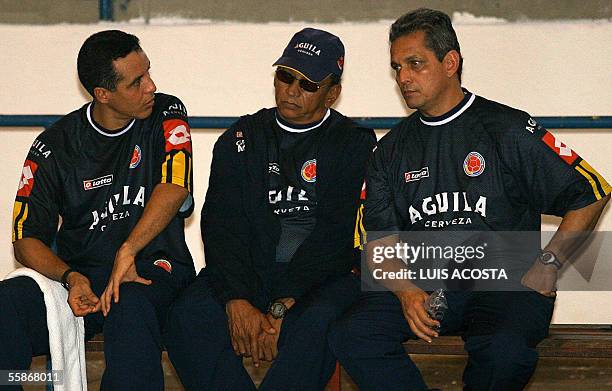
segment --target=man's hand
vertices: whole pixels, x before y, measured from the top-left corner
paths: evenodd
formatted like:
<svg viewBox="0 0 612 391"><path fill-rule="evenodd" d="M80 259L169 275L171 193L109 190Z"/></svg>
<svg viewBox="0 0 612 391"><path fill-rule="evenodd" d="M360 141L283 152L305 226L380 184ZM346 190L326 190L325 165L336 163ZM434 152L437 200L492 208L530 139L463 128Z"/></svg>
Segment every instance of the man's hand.
<svg viewBox="0 0 612 391"><path fill-rule="evenodd" d="M136 282L147 285L151 285L152 281L141 277L137 274L135 263L135 258L136 254L132 251L130 246L124 243L117 252L112 272L108 284L101 297L101 308L104 316L106 317L110 310L113 299L115 303L119 302L119 288L122 283L130 281Z"/></svg>
<svg viewBox="0 0 612 391"><path fill-rule="evenodd" d="M272 315L268 313L266 317L268 321L272 326L275 331L273 334L263 329L259 337L260 350L259 354L261 360L269 361L273 361L278 354L278 341L282 324L283 318L275 319Z"/></svg>
<svg viewBox="0 0 612 391"><path fill-rule="evenodd" d="M274 360L278 354L278 341L280 334L283 318L275 319L269 312L266 316L268 321L272 326L276 332L271 333L263 329L259 337L260 347L260 359L268 361ZM288 310L295 304L295 299L289 297L276 300L281 302L286 306Z"/></svg>
<svg viewBox="0 0 612 391"><path fill-rule="evenodd" d="M101 297L103 315L107 316L111 306L112 298L116 304L119 300L119 286L124 282L132 281L150 285L151 281L138 276L134 262L136 255L159 234L163 231L178 211L190 192L186 188L170 183L161 183L156 185L146 205L142 215L117 253L115 259L112 273L107 286Z"/></svg>
<svg viewBox="0 0 612 391"><path fill-rule="evenodd" d="M90 282L87 277L77 272L73 272L69 274L67 282L70 288L68 296L68 303L74 315L80 317L96 312L100 310L100 299L95 295L91 289Z"/></svg>
<svg viewBox="0 0 612 391"><path fill-rule="evenodd" d="M556 297L556 284L558 276L558 269L553 265L546 265L536 260L532 266L522 278L521 284L547 297Z"/></svg>
<svg viewBox="0 0 612 391"><path fill-rule="evenodd" d="M252 357L254 365L258 368L260 361L260 347L259 342L262 331L266 333L273 334L277 332L263 313L253 306L247 300L239 299L231 300L226 303L226 312L228 317L229 331L233 348L236 354L248 357Z"/></svg>
<svg viewBox="0 0 612 391"><path fill-rule="evenodd" d="M440 322L431 318L426 311L424 304L428 297L428 294L419 288L415 288L409 290L394 292L400 302L404 316L407 321L410 328L416 336L430 343L432 342L432 337L438 337L438 333L431 328L434 327L439 327Z"/></svg>
<svg viewBox="0 0 612 391"><path fill-rule="evenodd" d="M604 208L610 199L610 194L591 204L576 210L571 210L566 213L553 237L544 250L549 251L556 255L561 264L565 264L582 245L593 231ZM521 280L522 285L532 289L541 294L550 297L556 297L556 284L558 277L558 269L553 265L545 265L537 259Z"/></svg>

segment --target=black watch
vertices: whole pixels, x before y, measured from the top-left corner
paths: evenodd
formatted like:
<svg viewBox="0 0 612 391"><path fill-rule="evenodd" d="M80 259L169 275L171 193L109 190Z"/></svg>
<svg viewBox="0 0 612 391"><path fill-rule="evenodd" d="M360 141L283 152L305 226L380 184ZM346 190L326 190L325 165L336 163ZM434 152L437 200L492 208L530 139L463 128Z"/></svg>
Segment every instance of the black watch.
<svg viewBox="0 0 612 391"><path fill-rule="evenodd" d="M538 257L538 261L545 265L554 265L557 269L557 270L561 269L562 265L560 261L559 261L554 253L549 251L543 251Z"/></svg>
<svg viewBox="0 0 612 391"><path fill-rule="evenodd" d="M268 313L269 312L273 318L278 319L284 318L288 310L287 306L283 303L279 301L271 302Z"/></svg>
<svg viewBox="0 0 612 391"><path fill-rule="evenodd" d="M76 271L70 268L63 273L63 274L60 280L61 284L66 290L70 290L70 287L68 283L67 279L70 273Z"/></svg>

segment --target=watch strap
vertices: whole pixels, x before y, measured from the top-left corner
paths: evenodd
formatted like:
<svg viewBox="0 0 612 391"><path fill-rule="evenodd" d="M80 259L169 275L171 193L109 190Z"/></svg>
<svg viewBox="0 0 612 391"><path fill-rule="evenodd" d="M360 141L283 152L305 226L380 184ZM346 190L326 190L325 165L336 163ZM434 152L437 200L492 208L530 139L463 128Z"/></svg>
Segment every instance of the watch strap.
<svg viewBox="0 0 612 391"><path fill-rule="evenodd" d="M61 284L66 290L70 290L70 287L67 281L67 279L70 273L74 272L75 270L68 268L63 274L60 280Z"/></svg>

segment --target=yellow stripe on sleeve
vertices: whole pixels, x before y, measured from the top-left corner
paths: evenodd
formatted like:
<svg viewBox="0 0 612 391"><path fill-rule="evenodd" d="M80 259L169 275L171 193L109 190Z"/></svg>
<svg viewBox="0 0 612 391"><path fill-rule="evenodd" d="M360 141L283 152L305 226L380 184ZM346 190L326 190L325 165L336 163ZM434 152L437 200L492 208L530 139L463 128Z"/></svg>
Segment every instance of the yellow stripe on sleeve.
<svg viewBox="0 0 612 391"><path fill-rule="evenodd" d="M161 183L168 183L167 176L168 178L168 162L170 161L171 157L170 153L169 155L168 153L164 162L162 165L162 170Z"/></svg>
<svg viewBox="0 0 612 391"><path fill-rule="evenodd" d="M610 185L601 174L598 173L587 161L583 160L579 163L580 166L588 172L592 174L596 177L598 182L604 193L603 196L608 195L612 191L612 187Z"/></svg>
<svg viewBox="0 0 612 391"><path fill-rule="evenodd" d="M171 183L184 187L188 188L188 181L185 180L186 167L188 163L186 157L185 151L180 151L174 155L172 159L172 174Z"/></svg>
<svg viewBox="0 0 612 391"><path fill-rule="evenodd" d="M19 201L15 201L14 205L13 214L13 220L12 241L15 242L15 241L23 238L23 224L28 216L28 206L27 202L25 203Z"/></svg>
<svg viewBox="0 0 612 391"><path fill-rule="evenodd" d="M362 204L357 211L357 215L355 224L354 237L354 247L357 248L363 249L363 247L366 242L366 233L365 229L363 225L363 217L364 205Z"/></svg>
<svg viewBox="0 0 612 391"><path fill-rule="evenodd" d="M192 160L189 154L184 151L179 151L167 154L165 162L162 165L162 172L161 183L171 183L185 188L191 192L192 190L191 178L192 164Z"/></svg>
<svg viewBox="0 0 612 391"><path fill-rule="evenodd" d="M186 180L187 184L187 188L189 192L193 192L192 185L192 177L193 159L190 157L189 156L188 163L188 171Z"/></svg>
<svg viewBox="0 0 612 391"><path fill-rule="evenodd" d="M166 155L166 160L162 165L162 174L161 183L171 183L185 188L191 192L192 191L191 176L191 172L193 163L190 155L184 151L178 151L178 152Z"/></svg>
<svg viewBox="0 0 612 391"><path fill-rule="evenodd" d="M587 179L593 190L595 196L597 200L601 200L602 196L597 188L597 183L596 185L595 181L592 176L587 173L582 167L578 165L574 168Z"/></svg>

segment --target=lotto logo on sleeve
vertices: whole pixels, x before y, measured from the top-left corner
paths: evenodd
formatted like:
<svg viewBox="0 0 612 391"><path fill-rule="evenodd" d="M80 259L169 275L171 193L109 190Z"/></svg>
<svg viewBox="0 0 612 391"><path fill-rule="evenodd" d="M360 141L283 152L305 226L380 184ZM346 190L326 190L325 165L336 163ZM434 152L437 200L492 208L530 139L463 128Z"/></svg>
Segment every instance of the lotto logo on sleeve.
<svg viewBox="0 0 612 391"><path fill-rule="evenodd" d="M563 143L556 139L550 132L546 131L546 132L542 138L542 141L552 150L564 160L567 164L572 165L579 156L570 148Z"/></svg>
<svg viewBox="0 0 612 391"><path fill-rule="evenodd" d="M34 183L34 175L38 167L38 165L34 162L26 159L22 171L21 177L19 182L17 196L28 197L30 196Z"/></svg>
<svg viewBox="0 0 612 391"><path fill-rule="evenodd" d="M185 121L178 119L171 119L163 122L164 134L166 141L166 152L169 152L173 150L186 150L191 154L191 138L189 125Z"/></svg>

